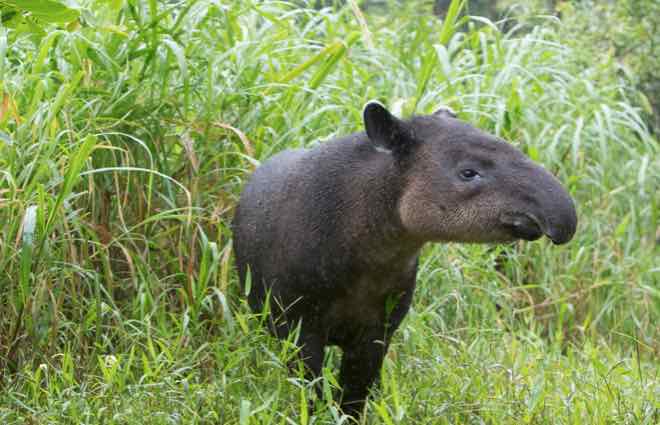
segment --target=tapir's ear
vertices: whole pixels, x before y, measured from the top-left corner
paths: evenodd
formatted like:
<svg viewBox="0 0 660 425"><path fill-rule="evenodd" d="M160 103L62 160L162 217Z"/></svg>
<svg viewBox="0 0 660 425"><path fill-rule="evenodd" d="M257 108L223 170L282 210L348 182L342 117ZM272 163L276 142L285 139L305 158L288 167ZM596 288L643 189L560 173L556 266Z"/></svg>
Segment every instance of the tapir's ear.
<svg viewBox="0 0 660 425"><path fill-rule="evenodd" d="M435 116L441 116L453 118L457 118L456 114L452 109L447 106L441 106L432 114Z"/></svg>
<svg viewBox="0 0 660 425"><path fill-rule="evenodd" d="M391 150L397 150L401 148L406 144L411 142L411 132L407 124L390 113L381 103L374 101L370 101L364 106L363 117L364 123L367 135L372 142L385 148Z"/></svg>

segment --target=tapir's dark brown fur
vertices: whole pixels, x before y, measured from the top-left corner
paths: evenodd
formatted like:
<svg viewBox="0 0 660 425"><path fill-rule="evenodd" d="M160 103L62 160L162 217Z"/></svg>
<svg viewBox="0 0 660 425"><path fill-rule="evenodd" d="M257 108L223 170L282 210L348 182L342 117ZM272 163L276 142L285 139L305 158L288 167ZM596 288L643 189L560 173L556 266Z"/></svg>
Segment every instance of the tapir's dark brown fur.
<svg viewBox="0 0 660 425"><path fill-rule="evenodd" d="M572 199L552 175L509 144L458 119L448 110L404 120L394 117L380 103L371 102L363 110L366 131L324 143L313 149L287 150L271 158L256 170L241 195L233 224L235 256L242 284L251 275L249 303L256 312L262 311L269 293L271 328L278 337L285 337L300 324L298 343L310 377L320 374L325 345L338 345L344 350L339 381L343 388L342 407L345 412L359 415L370 386L377 378L392 335L408 311L415 286L419 252L425 242L506 242L519 239L534 240L545 234L557 244L568 242L575 232L577 219Z"/></svg>

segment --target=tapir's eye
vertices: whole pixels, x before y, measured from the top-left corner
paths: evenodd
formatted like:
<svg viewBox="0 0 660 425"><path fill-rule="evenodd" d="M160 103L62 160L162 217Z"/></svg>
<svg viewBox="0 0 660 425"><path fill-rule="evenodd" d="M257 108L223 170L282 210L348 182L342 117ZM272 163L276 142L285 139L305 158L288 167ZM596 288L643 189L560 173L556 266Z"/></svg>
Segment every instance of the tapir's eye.
<svg viewBox="0 0 660 425"><path fill-rule="evenodd" d="M473 180L478 177L480 176L478 172L473 169L465 169L460 171L460 177L464 180L468 181Z"/></svg>

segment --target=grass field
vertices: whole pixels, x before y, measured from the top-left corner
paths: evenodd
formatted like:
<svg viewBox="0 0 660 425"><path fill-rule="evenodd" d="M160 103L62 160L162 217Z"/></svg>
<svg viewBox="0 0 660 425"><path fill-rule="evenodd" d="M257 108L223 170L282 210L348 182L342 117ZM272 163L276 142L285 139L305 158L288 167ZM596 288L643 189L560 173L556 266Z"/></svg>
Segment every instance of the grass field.
<svg viewBox="0 0 660 425"><path fill-rule="evenodd" d="M363 423L377 424L658 424L660 419L660 249L655 237L660 224L660 145L641 117L644 104L610 52L585 58L578 35L552 16L513 16L507 24L457 17L457 1L443 23L413 1L365 15L354 7L317 10L279 1L126 1L78 0L79 9L64 11L63 23L49 25L17 14L0 28L0 423L207 424L348 424L330 396L341 352L330 350L322 381L327 396L310 417L305 408L313 393L308 382L290 374L286 364L296 356L295 345L270 338L243 300L234 271L229 223L243 183L257 164L283 148L304 146L361 129L361 108L368 99L379 99L398 114L427 113L442 104L450 105L465 120L510 141L555 173L576 198L580 223L574 241L559 248L545 241L504 246L456 245L428 246L422 258L414 305L395 338Z"/></svg>

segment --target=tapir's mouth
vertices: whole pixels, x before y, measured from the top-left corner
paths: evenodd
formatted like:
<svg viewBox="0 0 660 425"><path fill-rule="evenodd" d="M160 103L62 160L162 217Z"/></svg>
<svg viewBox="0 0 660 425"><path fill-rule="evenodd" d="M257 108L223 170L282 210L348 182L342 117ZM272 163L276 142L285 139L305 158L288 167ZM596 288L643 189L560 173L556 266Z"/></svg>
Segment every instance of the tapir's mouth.
<svg viewBox="0 0 660 425"><path fill-rule="evenodd" d="M530 213L517 213L504 213L499 217L500 221L511 233L516 239L521 239L529 241L535 241L548 232L544 232L542 222L537 217Z"/></svg>

